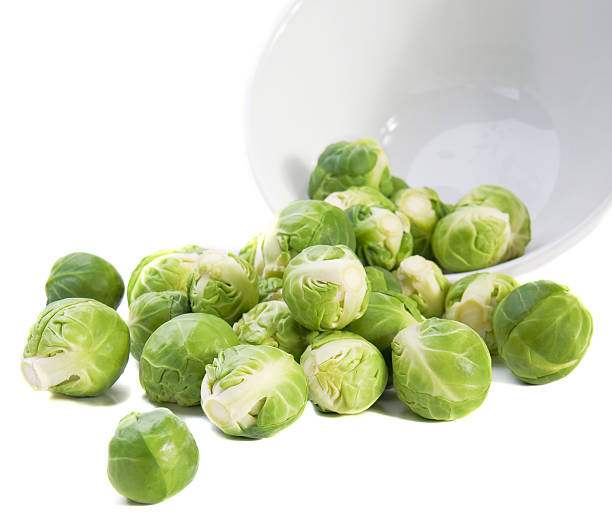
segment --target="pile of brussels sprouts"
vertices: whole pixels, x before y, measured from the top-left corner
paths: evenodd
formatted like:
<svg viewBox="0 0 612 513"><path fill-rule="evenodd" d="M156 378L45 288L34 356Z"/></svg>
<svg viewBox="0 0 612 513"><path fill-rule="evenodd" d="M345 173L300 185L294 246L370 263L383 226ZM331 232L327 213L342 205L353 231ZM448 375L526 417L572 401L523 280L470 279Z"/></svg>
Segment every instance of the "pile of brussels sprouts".
<svg viewBox="0 0 612 513"><path fill-rule="evenodd" d="M333 143L322 154L310 178L309 199L294 201L283 209L265 231L251 240L237 255L196 246L160 251L143 258L132 273L126 290L129 312L127 324L115 311L125 293L122 278L109 262L88 253L73 253L55 262L46 286L48 304L31 328L21 365L26 380L35 388L77 397L101 395L121 376L130 355L139 362L139 380L152 404L200 405L209 420L227 435L254 438L270 437L298 419L309 400L322 411L353 415L371 407L389 386L413 412L428 419L452 420L468 415L482 404L488 393L492 375L491 357L497 354L520 380L534 384L550 383L569 374L584 356L592 335L592 318L582 303L563 286L544 280L520 285L508 275L479 271L450 284L443 271L474 271L522 255L530 238L530 217L525 205L511 192L499 186L479 186L454 205L445 205L431 188L411 188L390 173L387 156L373 140ZM156 503L183 489L193 478L198 468L198 447L186 425L167 408L157 408L145 413L131 413L122 419L109 445L108 477L115 488L132 501Z"/></svg>

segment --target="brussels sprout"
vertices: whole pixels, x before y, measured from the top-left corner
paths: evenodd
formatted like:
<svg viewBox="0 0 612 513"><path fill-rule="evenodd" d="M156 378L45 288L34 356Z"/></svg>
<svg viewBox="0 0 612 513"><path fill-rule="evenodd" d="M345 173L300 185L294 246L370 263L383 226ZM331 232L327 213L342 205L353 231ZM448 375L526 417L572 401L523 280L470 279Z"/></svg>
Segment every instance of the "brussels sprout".
<svg viewBox="0 0 612 513"><path fill-rule="evenodd" d="M407 189L410 188L408 184L402 179L396 176L391 176L391 182L392 186L391 191L388 195L389 197L393 197L394 194L403 189Z"/></svg>
<svg viewBox="0 0 612 513"><path fill-rule="evenodd" d="M375 265L391 270L396 267L401 260L412 253L413 242L408 220L384 208L355 205L346 211L354 226L357 243L356 253L364 264Z"/></svg>
<svg viewBox="0 0 612 513"><path fill-rule="evenodd" d="M593 329L592 318L589 312L575 295L570 294L568 288L550 281L543 280L525 284L513 290L498 306L494 313L493 326L500 355L513 373L522 381L532 384L543 384L552 382L567 376L580 362L589 346Z"/></svg>
<svg viewBox="0 0 612 513"><path fill-rule="evenodd" d="M500 273L477 273L465 277L449 287L445 302L445 318L458 321L469 326L477 332L485 342L491 354L497 354L497 347L493 330L493 314L496 307L509 293L520 285L512 278Z"/></svg>
<svg viewBox="0 0 612 513"><path fill-rule="evenodd" d="M258 288L258 279L251 265L241 258L234 255L212 250L205 250L199 257L187 283L188 295L192 311L216 315L230 323L236 321L243 312L247 311L258 303L259 299Z"/></svg>
<svg viewBox="0 0 612 513"><path fill-rule="evenodd" d="M371 291L374 292L394 292L401 293L402 291L400 283L391 272L381 267L373 266L366 266L365 269L367 277L370 283Z"/></svg>
<svg viewBox="0 0 612 513"><path fill-rule="evenodd" d="M40 390L48 390L75 397L100 395L113 385L125 368L129 355L129 329L114 309L93 299L69 298L51 303L42 311L30 331L23 355L22 366L23 375L33 388Z"/></svg>
<svg viewBox="0 0 612 513"><path fill-rule="evenodd" d="M129 313L128 325L130 333L130 349L131 353L136 360L140 360L143 348L150 335L160 326L176 316L191 312L189 302L186 293L179 291L164 291L162 292L153 292L144 294L137 297L130 306Z"/></svg>
<svg viewBox="0 0 612 513"><path fill-rule="evenodd" d="M302 369L292 356L277 348L268 346L241 345L224 350L206 369L206 374L202 384L202 407L209 420L226 434L251 438L262 438L274 435L294 422L303 412L308 396L308 384Z"/></svg>
<svg viewBox="0 0 612 513"><path fill-rule="evenodd" d="M486 397L491 383L492 371L490 354L485 344L478 334L470 328L456 321L431 318L422 323L410 326L399 332L393 341L392 346L393 383L400 399L410 407L414 412L423 417L436 420L453 420L467 415L479 407Z"/></svg>
<svg viewBox="0 0 612 513"><path fill-rule="evenodd" d="M399 268L393 273L401 285L403 294L410 297L416 301L421 311L425 317L440 317L444 311L444 302L449 286L449 282L440 269L434 262L427 260L420 256L416 255L406 258L401 262Z"/></svg>
<svg viewBox="0 0 612 513"><path fill-rule="evenodd" d="M341 414L355 414L368 409L380 396L384 390L387 382L387 369L383 356L375 346L358 335L348 332L335 331L321 334L314 338L301 357L301 364L308 380L310 400L322 411L329 411Z"/></svg>
<svg viewBox="0 0 612 513"><path fill-rule="evenodd" d="M474 189L460 200L457 205L459 206L470 205L477 205L495 208L507 214L508 214L511 228L511 239L505 254L502 260L508 260L523 255L525 251L525 248L531 239L531 224L529 212L525 204L513 193L507 189L499 186L489 185L484 185Z"/></svg>
<svg viewBox="0 0 612 513"><path fill-rule="evenodd" d="M199 453L196 443L186 424L169 410L165 408L159 408L143 413L132 412L121 420L109 444L107 473L111 483L118 492L133 501L146 504L158 503L182 490L192 481L198 469Z"/></svg>
<svg viewBox="0 0 612 513"><path fill-rule="evenodd" d="M258 275L262 275L264 265L262 251L262 247L265 234L261 233L249 241L240 251L238 256L242 258L250 264Z"/></svg>
<svg viewBox="0 0 612 513"><path fill-rule="evenodd" d="M365 314L348 325L346 329L363 337L377 347L384 355L389 352L392 341L399 331L424 319L415 301L398 293L390 292L372 292L369 301Z"/></svg>
<svg viewBox="0 0 612 513"><path fill-rule="evenodd" d="M223 320L216 316L202 313L192 313L178 316L163 324L149 337L143 349L140 361L140 382L149 398L157 403L170 402L177 403L182 406L192 406L200 403L200 389L205 372L206 365L210 364L220 351L238 344L238 339L230 326Z"/></svg>
<svg viewBox="0 0 612 513"><path fill-rule="evenodd" d="M128 304L144 293L151 292L160 292L170 290L175 290L187 292L187 280L196 262L198 256L204 249L193 245L174 250L162 250L146 257L141 261L133 272L128 283L127 294Z"/></svg>
<svg viewBox="0 0 612 513"><path fill-rule="evenodd" d="M424 256L428 258L432 257L430 242L436 225L439 219L446 215L446 209L435 191L426 187L418 188L403 189L395 193L392 197L396 204L400 212L404 214L409 220L410 224L410 229L414 242L414 248L413 253Z"/></svg>
<svg viewBox="0 0 612 513"><path fill-rule="evenodd" d="M121 302L124 292L124 284L120 275L112 264L93 254L79 252L69 254L59 259L53 264L46 285L47 304L59 300L69 298L90 298L101 302L116 310Z"/></svg>
<svg viewBox="0 0 612 513"><path fill-rule="evenodd" d="M355 250L355 237L353 227L349 218L342 210L323 201L310 200L293 201L280 212L277 221L265 235L263 240L262 247L263 268L260 275L264 278L275 277L282 277L284 270L291 259L307 247L321 244L330 245L343 244Z"/></svg>
<svg viewBox="0 0 612 513"><path fill-rule="evenodd" d="M233 328L241 344L263 345L277 347L290 354L298 361L306 346L306 337L308 332L294 320L287 306L283 301L271 300L257 305L246 313L235 323Z"/></svg>
<svg viewBox="0 0 612 513"><path fill-rule="evenodd" d="M259 301L268 301L278 299L282 299L282 278L276 277L265 279L258 279L258 291Z"/></svg>
<svg viewBox="0 0 612 513"><path fill-rule="evenodd" d="M342 191L333 192L325 198L325 202L345 210L353 206L360 205L372 207L379 207L394 211L398 210L395 203L385 196L377 189L367 186L355 186Z"/></svg>
<svg viewBox="0 0 612 513"><path fill-rule="evenodd" d="M511 240L511 230L508 215L495 208L480 206L465 206L455 210L450 214L444 217L437 223L432 239L432 248L434 255L442 267L452 272L460 272L476 270L495 265L504 259Z"/></svg>
<svg viewBox="0 0 612 513"><path fill-rule="evenodd" d="M364 314L367 307L370 289L365 271L361 263L352 251L346 246L330 246L320 245L307 248L292 260L285 271L283 285L283 297L294 318L305 327L314 331L341 329Z"/></svg>
<svg viewBox="0 0 612 513"><path fill-rule="evenodd" d="M317 165L310 177L309 190L309 197L315 199L324 199L332 192L344 190L351 186L367 185L380 190L382 194L389 195L392 190L392 185L387 156L373 139L363 139L355 142L339 142L329 145L319 157Z"/></svg>

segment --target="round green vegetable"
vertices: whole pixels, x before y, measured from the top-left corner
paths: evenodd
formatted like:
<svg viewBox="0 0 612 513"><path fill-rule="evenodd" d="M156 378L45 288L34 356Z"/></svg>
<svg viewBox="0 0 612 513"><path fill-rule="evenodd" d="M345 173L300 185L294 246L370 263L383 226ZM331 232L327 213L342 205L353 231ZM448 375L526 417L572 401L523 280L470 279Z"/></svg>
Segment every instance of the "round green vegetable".
<svg viewBox="0 0 612 513"><path fill-rule="evenodd" d="M493 314L497 305L514 289L520 285L512 278L500 273L477 273L465 277L458 281L449 288L445 302L445 317L466 324L476 331L486 343L492 356L498 353L493 330Z"/></svg>
<svg viewBox="0 0 612 513"><path fill-rule="evenodd" d="M204 249L198 246L192 245L177 249L159 251L142 259L132 274L128 283L127 293L128 305L139 296L148 292L160 292L170 290L175 290L187 292L187 280L197 260L198 256Z"/></svg>
<svg viewBox="0 0 612 513"><path fill-rule="evenodd" d="M57 260L52 267L46 286L47 304L59 300L69 298L89 298L94 299L116 309L121 302L124 292L124 284L120 275L113 265L98 256L87 253L78 252L69 254Z"/></svg>
<svg viewBox="0 0 612 513"><path fill-rule="evenodd" d="M511 239L505 254L502 260L507 260L520 256L524 254L526 245L531 241L531 222L529 212L525 204L512 192L502 187L493 185L483 185L474 189L458 202L457 206L472 205L477 205L495 208L507 214L508 214L511 228Z"/></svg>
<svg viewBox="0 0 612 513"><path fill-rule="evenodd" d="M435 191L426 187L414 188L402 189L396 192L392 197L400 212L406 216L409 220L410 229L414 242L414 253L429 258L433 257L430 244L433 233L439 219L446 215L446 209Z"/></svg>
<svg viewBox="0 0 612 513"><path fill-rule="evenodd" d="M192 311L216 315L230 323L234 322L245 312L257 304L259 300L258 285L258 279L251 265L240 257L213 250L205 250L199 257L193 270L188 279L187 285L189 298Z"/></svg>
<svg viewBox="0 0 612 513"><path fill-rule="evenodd" d="M441 270L435 263L417 255L414 255L403 260L394 274L401 286L403 294L414 299L425 317L441 317L444 311L444 302L449 286L448 280L443 274Z"/></svg>
<svg viewBox="0 0 612 513"><path fill-rule="evenodd" d="M160 326L176 316L191 312L190 307L186 293L179 291L164 291L147 293L137 297L132 303L129 308L129 314L128 325L130 333L130 350L132 355L136 360L140 360L143 348L150 335Z"/></svg>
<svg viewBox="0 0 612 513"><path fill-rule="evenodd" d="M321 410L344 414L355 414L368 409L381 395L387 385L387 369L385 361L379 350L372 344L358 335L348 332L335 331L321 334L314 338L301 357L301 363L308 380L310 400Z"/></svg>
<svg viewBox="0 0 612 513"><path fill-rule="evenodd" d="M355 142L339 142L329 145L319 157L317 165L310 177L309 190L309 197L315 199L325 199L330 193L344 190L352 186L366 185L379 189L382 194L389 195L393 187L386 154L373 139L363 139Z"/></svg>
<svg viewBox="0 0 612 513"><path fill-rule="evenodd" d="M111 483L118 492L133 501L145 504L151 504L160 502L182 490L192 481L198 469L199 451L193 436L183 421L166 408L159 408L143 413L132 412L121 420L109 444L107 473Z"/></svg>
<svg viewBox="0 0 612 513"><path fill-rule="evenodd" d="M285 271L283 285L283 297L294 318L305 327L314 331L341 329L364 314L367 307L370 289L364 267L352 251L346 246L327 246L321 245L307 248L292 260Z"/></svg>
<svg viewBox="0 0 612 513"><path fill-rule="evenodd" d="M402 291L400 283L391 272L381 267L373 266L366 266L365 269L368 280L369 280L372 292L394 292L401 293Z"/></svg>
<svg viewBox="0 0 612 513"><path fill-rule="evenodd" d="M264 345L277 347L290 354L298 361L306 346L306 337L309 333L294 320L286 304L279 300L270 300L259 304L244 314L234 325L234 330L241 344Z"/></svg>
<svg viewBox="0 0 612 513"><path fill-rule="evenodd" d="M479 407L486 397L491 383L492 372L490 355L485 344L478 334L470 328L456 321L432 318L422 323L410 326L399 332L392 343L393 382L399 398L421 417L437 420L453 420L467 415Z"/></svg>
<svg viewBox="0 0 612 513"><path fill-rule="evenodd" d="M352 223L343 210L323 201L311 200L293 201L279 213L276 223L266 232L261 243L261 262L257 271L263 278L282 277L284 270L291 259L306 248L315 245L330 245L343 244L355 250L355 236ZM260 263L255 255L255 262Z"/></svg>
<svg viewBox="0 0 612 513"><path fill-rule="evenodd" d="M376 265L392 271L403 258L412 254L413 243L409 221L404 217L383 208L358 205L346 209L347 214L353 224L357 243L356 248L356 253L365 265Z"/></svg>
<svg viewBox="0 0 612 513"><path fill-rule="evenodd" d="M580 362L589 346L593 329L592 316L576 296L570 294L568 288L550 281L537 281L525 284L513 290L498 306L494 314L493 325L499 353L510 370L523 381L532 384L543 384L552 382L567 376Z"/></svg>
<svg viewBox="0 0 612 513"><path fill-rule="evenodd" d="M144 347L140 361L140 382L149 398L157 403L174 402L182 406L192 406L200 403L200 390L206 367L222 350L238 344L238 340L232 328L223 320L216 316L202 313L192 313L179 316L161 325L149 338Z"/></svg>
<svg viewBox="0 0 612 513"><path fill-rule="evenodd" d="M333 192L325 198L325 202L345 210L353 206L359 205L384 208L393 211L397 209L396 205L388 198L377 189L369 186L354 186L345 190Z"/></svg>
<svg viewBox="0 0 612 513"><path fill-rule="evenodd" d="M262 438L274 435L294 422L303 412L308 396L308 384L302 369L292 356L277 348L263 345L241 345L224 350L206 369L206 374L202 384L202 408L209 419L226 434L251 438Z"/></svg>
<svg viewBox="0 0 612 513"><path fill-rule="evenodd" d="M100 395L113 385L125 368L129 355L129 329L114 309L93 299L74 298L60 300L47 305L31 328L23 355L22 366L23 375L33 388L40 390L48 390L75 397Z"/></svg>
<svg viewBox="0 0 612 513"><path fill-rule="evenodd" d="M512 238L509 216L498 209L484 206L465 206L457 209L450 214L440 219L435 228L432 240L432 248L434 255L442 267L452 272L462 272L476 270L495 265L504 260Z"/></svg>

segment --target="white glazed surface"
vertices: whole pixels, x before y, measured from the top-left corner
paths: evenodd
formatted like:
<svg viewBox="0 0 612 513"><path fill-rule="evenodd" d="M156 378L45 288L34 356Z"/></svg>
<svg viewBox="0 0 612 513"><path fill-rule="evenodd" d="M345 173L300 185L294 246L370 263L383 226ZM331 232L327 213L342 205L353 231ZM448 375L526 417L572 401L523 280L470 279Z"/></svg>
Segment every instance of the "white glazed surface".
<svg viewBox="0 0 612 513"><path fill-rule="evenodd" d="M278 27L259 64L247 102L247 144L252 168L264 197L275 211L293 200L307 197L308 177L325 145L337 140L375 137L389 154L392 172L414 186L429 185L438 191L445 202L453 202L477 185L495 183L509 188L525 201L532 215L533 239L524 256L491 268L514 274L532 269L576 243L594 227L612 198L612 37L609 22L612 17L612 3L606 0L514 0L306 0L296 2Z"/></svg>

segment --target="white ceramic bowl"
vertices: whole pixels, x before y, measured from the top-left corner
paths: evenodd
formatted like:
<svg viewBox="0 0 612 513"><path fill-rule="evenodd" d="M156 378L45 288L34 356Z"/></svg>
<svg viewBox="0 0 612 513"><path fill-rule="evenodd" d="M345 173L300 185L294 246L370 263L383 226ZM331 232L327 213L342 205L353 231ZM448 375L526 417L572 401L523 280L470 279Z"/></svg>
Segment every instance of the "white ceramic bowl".
<svg viewBox="0 0 612 513"><path fill-rule="evenodd" d="M325 145L338 140L374 137L384 146L390 158L391 172L414 186L429 185L438 191L444 201L453 202L477 185L495 183L509 188L527 203L532 216L533 238L524 256L497 266L493 269L515 274L533 268L574 244L593 227L612 198L612 7L609 0L306 0L296 2L277 28L257 67L247 105L247 144L252 167L261 191L275 211L294 199L306 198L308 177Z"/></svg>

